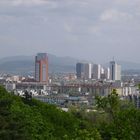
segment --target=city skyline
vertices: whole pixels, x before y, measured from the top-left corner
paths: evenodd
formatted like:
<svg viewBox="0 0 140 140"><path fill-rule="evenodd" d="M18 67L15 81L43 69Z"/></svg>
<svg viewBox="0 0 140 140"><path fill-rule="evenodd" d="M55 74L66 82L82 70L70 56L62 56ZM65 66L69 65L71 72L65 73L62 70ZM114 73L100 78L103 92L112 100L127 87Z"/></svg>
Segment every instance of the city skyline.
<svg viewBox="0 0 140 140"><path fill-rule="evenodd" d="M82 0L77 1L73 0L62 0L58 1L54 0L10 0L0 1L0 50L0 58L9 56L22 55L31 55L41 51L46 52L60 56L68 56L80 59L91 60L99 63L106 62L110 61L114 55L117 60L121 60L135 62L139 62L139 46L140 42L139 38L140 34L140 29L139 25L140 21L140 4L138 0L130 1L132 0L113 0L115 1L108 0L104 1ZM8 48L10 51L8 52Z"/></svg>

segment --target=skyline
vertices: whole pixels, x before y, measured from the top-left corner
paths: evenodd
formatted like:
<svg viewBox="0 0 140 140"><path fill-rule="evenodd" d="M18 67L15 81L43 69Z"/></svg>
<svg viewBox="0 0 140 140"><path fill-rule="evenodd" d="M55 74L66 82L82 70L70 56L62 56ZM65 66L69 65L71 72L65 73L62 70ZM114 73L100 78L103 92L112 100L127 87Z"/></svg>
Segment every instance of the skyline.
<svg viewBox="0 0 140 140"><path fill-rule="evenodd" d="M115 1L108 0L104 1L98 0L99 1L93 0L76 0L58 0L60 1L52 0L15 0L11 1L9 0L5 0L0 2L0 50L0 58L9 56L26 55L32 55L38 52L45 52L53 54L57 56L68 56L80 59L88 60L97 62L102 63L110 61L114 55L116 60L121 60L135 62L139 62L140 57L139 55L140 33L140 29L139 25L140 21L140 4L138 0L130 1L132 0L113 0ZM10 49L10 52L6 51Z"/></svg>

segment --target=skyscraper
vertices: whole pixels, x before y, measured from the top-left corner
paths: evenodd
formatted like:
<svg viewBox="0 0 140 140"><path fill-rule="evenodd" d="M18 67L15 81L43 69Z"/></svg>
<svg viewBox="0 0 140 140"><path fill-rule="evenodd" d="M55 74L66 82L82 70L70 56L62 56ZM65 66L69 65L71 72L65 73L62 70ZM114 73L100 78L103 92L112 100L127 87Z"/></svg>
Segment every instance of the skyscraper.
<svg viewBox="0 0 140 140"><path fill-rule="evenodd" d="M84 66L84 64L82 63L77 63L76 66L76 75L78 79L79 79L83 78Z"/></svg>
<svg viewBox="0 0 140 140"><path fill-rule="evenodd" d="M116 63L115 61L111 61L110 64L110 80L116 81L117 80L121 80L121 66Z"/></svg>
<svg viewBox="0 0 140 140"><path fill-rule="evenodd" d="M92 64L90 63L77 63L76 66L76 74L78 79L84 78L85 79L91 79L92 69Z"/></svg>
<svg viewBox="0 0 140 140"><path fill-rule="evenodd" d="M105 71L106 79L109 80L110 78L110 68L109 68L105 69Z"/></svg>
<svg viewBox="0 0 140 140"><path fill-rule="evenodd" d="M91 79L92 73L92 64L90 63L85 63L84 66L84 78L87 79Z"/></svg>
<svg viewBox="0 0 140 140"><path fill-rule="evenodd" d="M38 82L43 82L48 83L48 57L46 53L38 53L36 57L35 58L35 80Z"/></svg>
<svg viewBox="0 0 140 140"><path fill-rule="evenodd" d="M97 80L98 79L102 78L101 77L101 65L97 64L95 64L93 65L92 74L92 78Z"/></svg>

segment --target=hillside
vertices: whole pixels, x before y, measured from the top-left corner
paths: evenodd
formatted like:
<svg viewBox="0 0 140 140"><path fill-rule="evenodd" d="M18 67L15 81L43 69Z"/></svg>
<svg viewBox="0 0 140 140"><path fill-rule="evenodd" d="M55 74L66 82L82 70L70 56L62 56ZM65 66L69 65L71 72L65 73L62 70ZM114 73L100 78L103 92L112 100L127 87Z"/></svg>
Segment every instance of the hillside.
<svg viewBox="0 0 140 140"><path fill-rule="evenodd" d="M2 59L0 59L0 72L6 73L19 74L23 74L27 75L30 74L34 74L35 64L34 65L35 61L34 63L35 56L15 56L11 57L7 57ZM49 60L49 72L51 73L68 72L75 72L75 65L78 61L78 60L73 58L67 57L58 57L54 55L48 54Z"/></svg>
<svg viewBox="0 0 140 140"><path fill-rule="evenodd" d="M26 75L30 74L34 75L35 64L34 60L35 56L14 56L12 57L8 57L1 59L0 60L0 73L4 73L17 74ZM68 57L60 57L50 54L48 54L49 60L49 72L52 73L57 73L61 72L61 73L75 72L75 67L76 63L80 61L80 60L74 58ZM122 70L128 72L126 73L130 73L134 71L139 71L140 69L140 64L138 63L123 61L118 61L118 63L122 66ZM105 66L108 66L109 64L110 63L106 63ZM86 62L85 60L84 62Z"/></svg>
<svg viewBox="0 0 140 140"><path fill-rule="evenodd" d="M139 140L140 136L140 130L139 132L140 124L140 110L135 108L133 105L128 102L120 101L115 89L113 90L111 94L105 97L96 97L96 111L92 111L88 112L84 109L84 106L80 107L81 108L75 107L71 107L69 112L65 112L55 106L40 102L34 99L28 98L28 95L24 98L19 97L7 92L3 87L0 87L0 140Z"/></svg>
<svg viewBox="0 0 140 140"><path fill-rule="evenodd" d="M18 97L8 93L7 92L4 88L0 87L0 140L71 140L73 139L82 140L82 133L87 133L83 136L89 138L90 137L97 138L97 140L101 140L100 136L96 130L94 132L94 128L92 131L90 130L91 126L90 124L75 117L72 114L64 112L56 107L55 106L46 104L41 102L34 99L27 99Z"/></svg>

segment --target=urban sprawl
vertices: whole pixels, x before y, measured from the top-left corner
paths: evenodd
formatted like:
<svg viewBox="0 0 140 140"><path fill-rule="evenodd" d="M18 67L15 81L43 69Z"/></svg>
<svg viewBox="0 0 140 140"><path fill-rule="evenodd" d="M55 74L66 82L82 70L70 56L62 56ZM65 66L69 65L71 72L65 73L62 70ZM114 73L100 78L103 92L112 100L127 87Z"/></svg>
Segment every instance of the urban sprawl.
<svg viewBox="0 0 140 140"><path fill-rule="evenodd" d="M13 75L5 74L1 74L0 79L0 84L4 85L7 90L17 95L25 97L27 94L31 98L35 98L44 102L56 105L67 111L70 106L74 106L85 107L89 110L95 103L95 98L97 95L102 96L106 96L111 93L112 89L116 89L118 94L122 100L128 100L132 102L139 108L140 106L140 99L138 87L137 88L138 82L132 78L128 80L123 80L121 72L121 66L114 61L114 60L109 63L109 67L104 67L99 64L87 63L81 62L77 62L76 66L75 73L52 74L48 72L49 65L48 62L48 57L46 53L38 53L35 59L35 76L26 76L28 77Z"/></svg>

